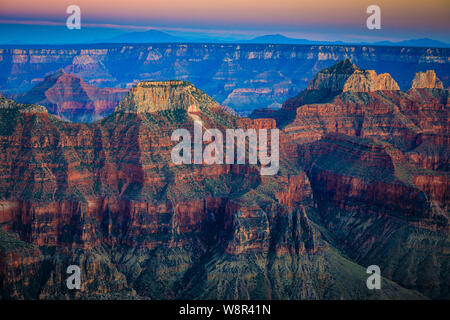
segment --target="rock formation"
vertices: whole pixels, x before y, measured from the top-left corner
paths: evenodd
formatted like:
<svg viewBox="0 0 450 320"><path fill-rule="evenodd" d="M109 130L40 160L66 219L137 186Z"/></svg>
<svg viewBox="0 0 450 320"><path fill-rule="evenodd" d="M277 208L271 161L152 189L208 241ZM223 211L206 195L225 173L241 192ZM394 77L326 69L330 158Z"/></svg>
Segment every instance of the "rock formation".
<svg viewBox="0 0 450 320"><path fill-rule="evenodd" d="M183 128L193 131L193 120L200 119L205 128L253 128L257 130L276 127L272 118L248 119L231 114L203 92L185 81L143 82L136 85L113 113L101 121L89 125L62 122L38 106L26 106L4 98L0 99L0 188L0 297L5 298L130 298L173 299L404 299L445 298L449 296L448 219L448 135L446 121L448 90L415 89L410 93L399 92L387 76L382 76L375 87L396 89L359 92L343 89L354 73L374 80L373 72L364 72L347 61L337 66L341 75L320 75L328 87L315 80L312 91L285 103L280 115L288 118L280 137L280 170L276 176L261 176L257 165L174 165L170 160L172 130ZM66 266L78 264L82 270L82 290L72 292L64 286ZM366 266L377 263L382 268L383 290L369 291L366 286ZM307 99L307 104L294 105Z"/></svg>
<svg viewBox="0 0 450 320"><path fill-rule="evenodd" d="M430 296L448 294L449 288L444 282L449 273L448 269L440 276L436 276L447 263L448 257L439 250L445 250L449 229L449 198L443 194L448 194L450 182L448 175L449 143L448 119L449 113L448 90L436 89L433 72L416 76L418 85L406 92L400 92L396 86L387 85L384 90L366 91L372 82L365 82L373 72L361 70L347 60L320 72L303 93L285 102L281 111L259 110L252 117L273 117L283 128L283 154L292 161L299 162L307 173L320 213L320 221L329 227L340 248L363 264L375 263L381 256L388 257L385 265L392 279L410 288L414 287ZM395 243L402 243L403 249L394 253L390 248ZM383 82L392 82L390 76L380 75ZM408 257L408 266L397 256ZM391 261L398 261L399 267L392 267ZM359 82L349 81L355 74ZM384 239L373 228L386 235ZM419 238L422 246L414 242ZM400 240L403 229L407 231ZM363 227L365 222L371 227ZM404 221L397 224L396 219Z"/></svg>
<svg viewBox="0 0 450 320"><path fill-rule="evenodd" d="M159 111L167 111L175 109L182 109L191 113L200 112L200 104L209 107L218 106L218 103L213 100L190 83L185 81L173 80L174 81L151 82L141 82L131 89L129 94L122 100L116 111L128 111L142 113L153 113Z"/></svg>
<svg viewBox="0 0 450 320"><path fill-rule="evenodd" d="M87 84L81 79L73 75L68 74L62 69L57 72L48 76L30 90L13 98L19 102L31 104L37 104L45 106L50 113L59 117L64 120L75 122L91 122L96 121L112 113L121 99L126 93L127 89L97 88Z"/></svg>
<svg viewBox="0 0 450 320"><path fill-rule="evenodd" d="M414 78L412 82L411 88L416 89L424 89L422 88L431 89L443 89L443 84L439 78L437 78L436 73L432 70L428 70L425 72L420 72L416 73Z"/></svg>
<svg viewBox="0 0 450 320"><path fill-rule="evenodd" d="M398 85L388 73L377 75L374 70L363 70L356 66L349 58L329 68L320 71L309 83L307 89L309 91L317 90L317 91L334 93L349 92L370 92L386 90L400 90Z"/></svg>

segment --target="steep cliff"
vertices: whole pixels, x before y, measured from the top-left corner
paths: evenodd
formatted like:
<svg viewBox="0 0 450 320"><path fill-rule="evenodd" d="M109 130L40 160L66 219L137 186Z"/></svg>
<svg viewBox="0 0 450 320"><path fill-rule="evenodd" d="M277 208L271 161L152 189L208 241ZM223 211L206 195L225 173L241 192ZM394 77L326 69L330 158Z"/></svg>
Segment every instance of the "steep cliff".
<svg viewBox="0 0 450 320"><path fill-rule="evenodd" d="M363 265L377 264L384 275L407 288L415 288L430 297L448 297L449 292L448 277L450 271L448 267L449 230L448 201L442 198L442 192L448 193L449 180L446 172L423 172L428 179L416 179L419 169L410 167L401 161L398 151L390 145L369 139L357 138L339 134L331 133L320 140L300 147L302 158L310 180L313 193L317 201L319 214L311 218L318 223L325 226L330 242L345 252L355 261Z"/></svg>
<svg viewBox="0 0 450 320"><path fill-rule="evenodd" d="M141 82L131 89L130 93L122 100L117 109L118 112L125 111L143 113L153 113L159 111L168 111L176 109L182 109L191 113L200 112L200 105L207 107L218 107L218 103L188 82L183 81L173 80L174 81L154 82Z"/></svg>
<svg viewBox="0 0 450 320"><path fill-rule="evenodd" d="M383 265L388 277L409 288L416 288L432 297L449 297L448 274L449 197L449 144L448 118L449 114L448 91L441 88L434 72L417 73L412 88L406 92L399 91L390 76L384 75L377 76L371 71L362 70L346 60L318 73L304 92L284 103L282 111L260 110L253 115L272 117L283 126L283 147L285 156L298 163L306 172L320 212L313 218L325 228L331 243L343 250L358 263Z"/></svg>

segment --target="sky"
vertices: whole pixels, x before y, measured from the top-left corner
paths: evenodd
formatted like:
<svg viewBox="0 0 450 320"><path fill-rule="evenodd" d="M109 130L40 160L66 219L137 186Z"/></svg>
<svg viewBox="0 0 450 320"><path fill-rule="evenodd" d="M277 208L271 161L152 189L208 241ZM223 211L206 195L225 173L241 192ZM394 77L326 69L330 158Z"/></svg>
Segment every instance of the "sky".
<svg viewBox="0 0 450 320"><path fill-rule="evenodd" d="M24 35L22 31L26 32L37 26L64 26L67 18L66 9L69 5L78 5L81 9L81 27L93 32L90 37L107 37L118 32L141 30L152 28L166 31L173 34L194 33L241 39L248 39L255 36L279 33L290 37L329 41L366 41L371 42L385 40L396 41L426 37L450 43L450 0L284 0L128 0L122 1L106 0L14 0L0 2L0 25L7 25L10 33L9 39L13 40ZM381 30L370 30L366 28L367 6L377 4L381 9ZM14 31L14 25L19 26Z"/></svg>

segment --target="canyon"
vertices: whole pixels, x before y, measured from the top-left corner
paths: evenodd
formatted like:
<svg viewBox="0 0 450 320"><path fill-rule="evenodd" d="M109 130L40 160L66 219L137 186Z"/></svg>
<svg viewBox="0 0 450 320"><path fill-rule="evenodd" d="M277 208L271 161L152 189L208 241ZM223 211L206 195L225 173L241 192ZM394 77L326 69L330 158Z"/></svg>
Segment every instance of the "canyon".
<svg viewBox="0 0 450 320"><path fill-rule="evenodd" d="M4 95L24 94L46 78L62 69L67 73L82 79L89 85L104 88L131 88L141 80L164 81L177 79L189 81L212 97L221 104L229 106L240 114L247 115L255 109L268 107L279 108L284 101L300 93L317 72L333 65L338 61L349 58L362 68L373 69L378 73L390 73L403 91L409 88L415 72L430 70L434 70L446 89L450 84L449 73L450 48L436 48L329 45L216 44L169 44L102 44L80 45L30 45L26 46L8 45L0 46L0 92Z"/></svg>
<svg viewBox="0 0 450 320"><path fill-rule="evenodd" d="M1 299L388 299L450 299L449 182L449 91L443 87L446 81L430 69L410 75L408 90L383 70L367 70L349 58L317 71L301 93L283 102L281 109L259 108L248 118L238 116L188 81L142 81L131 88L112 113L93 123L70 123L50 114L45 107L0 97L0 290ZM170 135L177 129L187 129L193 136L195 120L201 120L204 128L216 128L225 133L227 128L280 129L280 160L278 174L271 176L260 175L260 164L202 164L174 165L170 156L174 144ZM82 290L69 290L65 285L66 267L73 264L80 266L82 273ZM374 264L381 267L382 290L368 290L366 268ZM209 45L196 47L206 51Z"/></svg>

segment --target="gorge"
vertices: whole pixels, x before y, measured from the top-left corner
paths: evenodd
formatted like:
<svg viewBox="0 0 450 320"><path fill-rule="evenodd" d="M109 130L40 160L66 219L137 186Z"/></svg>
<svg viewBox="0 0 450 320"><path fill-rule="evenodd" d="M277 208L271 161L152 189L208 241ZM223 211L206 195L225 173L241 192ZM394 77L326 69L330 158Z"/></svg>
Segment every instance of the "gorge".
<svg viewBox="0 0 450 320"><path fill-rule="evenodd" d="M114 112L94 123L70 123L48 113L45 107L0 97L0 289L1 299L112 299L446 299L450 298L449 175L448 89L445 84L448 78L441 78L430 68L407 77L409 85L397 84L397 77L363 68L351 59L343 60L316 71L305 90L285 101L280 109L259 108L248 119L230 112L196 86L185 81L139 82L121 100ZM223 132L231 128L280 130L280 160L278 173L272 176L260 175L260 164L173 165L170 155L174 143L170 138L173 131L182 128L193 134L195 119L200 119L204 128L215 128ZM81 266L82 290L70 291L65 286L65 269L72 264ZM366 268L370 265L379 265L382 277L382 290L368 290ZM102 65L87 63L79 74ZM2 86L18 80L10 76L2 80ZM97 54L108 58L108 50ZM29 69L33 64L23 62Z"/></svg>

